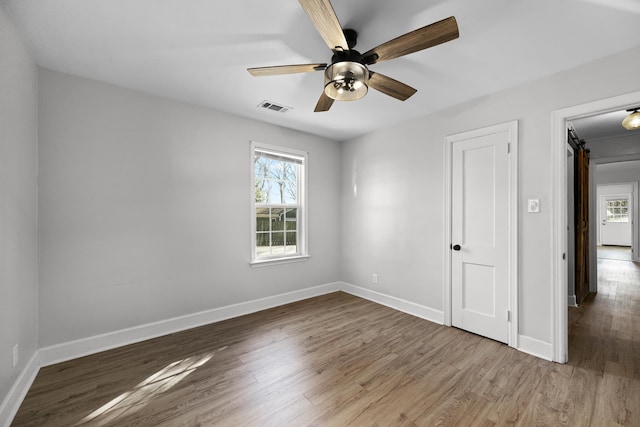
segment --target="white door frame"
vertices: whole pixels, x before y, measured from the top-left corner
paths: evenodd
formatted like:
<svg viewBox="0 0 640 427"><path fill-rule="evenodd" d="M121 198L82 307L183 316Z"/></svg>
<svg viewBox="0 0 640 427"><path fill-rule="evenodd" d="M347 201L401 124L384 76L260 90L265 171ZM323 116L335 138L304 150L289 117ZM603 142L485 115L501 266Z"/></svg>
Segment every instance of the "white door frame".
<svg viewBox="0 0 640 427"><path fill-rule="evenodd" d="M452 326L452 276L451 271L452 265L451 252L452 220L452 189L453 155L452 150L454 142L463 140L506 131L509 135L509 197L508 248L509 257L508 264L508 286L509 294L508 298L510 315L508 338L508 346L518 348L518 121L516 120L445 137L445 208L444 247L445 251L443 297L443 323L447 326Z"/></svg>
<svg viewBox="0 0 640 427"><path fill-rule="evenodd" d="M640 91L587 103L554 111L551 118L552 122L552 187L551 199L552 203L552 220L551 277L553 287L550 300L553 316L551 327L553 362L566 363L568 359L568 331L567 308L568 304L567 287L567 264L563 256L567 250L567 241L566 230L567 224L566 213L567 205L566 182L567 173L566 164L566 155L567 121L573 119L625 109L636 106L640 98ZM591 276L592 281L597 279Z"/></svg>
<svg viewBox="0 0 640 427"><path fill-rule="evenodd" d="M568 252L567 261L570 261L574 271L570 273L568 269L568 281L571 276L571 284L572 294L568 294L568 304L577 308L575 282L575 265L576 261L575 256L575 239L576 235L575 218L575 200L576 196L575 191L575 180L573 176L570 183L567 173L567 193L567 207L567 235ZM566 143L567 151L571 155L567 155L567 169L571 164L571 170L575 173L575 165L573 164L575 161L576 151L568 142ZM572 200L569 200L568 194L572 194ZM568 215L573 213L573 216Z"/></svg>

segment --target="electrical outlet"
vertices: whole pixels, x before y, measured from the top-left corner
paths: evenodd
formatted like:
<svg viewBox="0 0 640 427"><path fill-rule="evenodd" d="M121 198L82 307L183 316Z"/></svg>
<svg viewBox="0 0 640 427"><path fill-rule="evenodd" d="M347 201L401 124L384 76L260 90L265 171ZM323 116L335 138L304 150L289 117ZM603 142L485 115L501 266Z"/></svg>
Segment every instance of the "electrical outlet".
<svg viewBox="0 0 640 427"><path fill-rule="evenodd" d="M13 367L15 368L17 365L19 361L19 345L17 344L16 343L13 347Z"/></svg>
<svg viewBox="0 0 640 427"><path fill-rule="evenodd" d="M372 278L372 282L373 284L377 284L378 282L378 274L374 273L373 272Z"/></svg>

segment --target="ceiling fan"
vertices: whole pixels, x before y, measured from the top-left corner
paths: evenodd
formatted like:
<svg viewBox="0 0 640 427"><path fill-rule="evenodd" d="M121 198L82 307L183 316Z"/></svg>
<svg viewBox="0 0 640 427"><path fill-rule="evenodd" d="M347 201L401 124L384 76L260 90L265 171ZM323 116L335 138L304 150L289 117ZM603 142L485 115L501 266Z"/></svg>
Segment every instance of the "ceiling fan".
<svg viewBox="0 0 640 427"><path fill-rule="evenodd" d="M354 49L357 39L356 31L349 29L343 30L329 0L299 0L301 5L326 43L333 52L331 64L322 63L290 65L249 68L248 72L255 77L320 71L324 71L324 90L315 108L315 112L328 111L335 100L348 101L362 98L370 87L404 102L418 90L384 75L369 70L367 66L383 61L392 59L435 46L458 38L459 34L456 20L453 16L405 34L378 46L362 54Z"/></svg>

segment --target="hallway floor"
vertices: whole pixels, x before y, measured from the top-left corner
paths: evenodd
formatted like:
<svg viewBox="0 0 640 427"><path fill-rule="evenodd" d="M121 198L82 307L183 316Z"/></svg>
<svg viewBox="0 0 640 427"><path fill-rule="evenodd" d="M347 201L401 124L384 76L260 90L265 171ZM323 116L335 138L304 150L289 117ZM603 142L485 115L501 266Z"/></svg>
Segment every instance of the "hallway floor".
<svg viewBox="0 0 640 427"><path fill-rule="evenodd" d="M582 406L583 410L591 411L593 420L606 421L607 425L640 425L640 416L636 408L640 408L640 264L627 261L611 259L601 259L599 253L598 260L598 293L589 295L579 307L569 307L569 365L574 367L572 379L580 379L569 389L578 396L582 395L580 391L595 384L599 392L588 397L592 400Z"/></svg>
<svg viewBox="0 0 640 427"><path fill-rule="evenodd" d="M597 246L597 259L606 259L627 261L631 261L631 247L621 246Z"/></svg>

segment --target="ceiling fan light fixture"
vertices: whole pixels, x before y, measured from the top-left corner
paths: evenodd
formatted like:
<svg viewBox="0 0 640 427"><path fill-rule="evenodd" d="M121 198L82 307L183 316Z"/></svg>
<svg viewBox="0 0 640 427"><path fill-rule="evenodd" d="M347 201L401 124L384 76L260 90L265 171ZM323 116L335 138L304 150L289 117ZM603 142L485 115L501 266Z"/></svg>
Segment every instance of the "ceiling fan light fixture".
<svg viewBox="0 0 640 427"><path fill-rule="evenodd" d="M622 122L623 127L628 130L634 130L640 128L640 111L638 111L640 108L635 108L637 109L626 110L632 112L627 116L626 116Z"/></svg>
<svg viewBox="0 0 640 427"><path fill-rule="evenodd" d="M369 72L366 66L358 62L348 61L343 61L332 64L326 68L324 76L325 78L325 84L324 91L327 96L338 101L351 101L359 99L366 95L368 91Z"/></svg>

